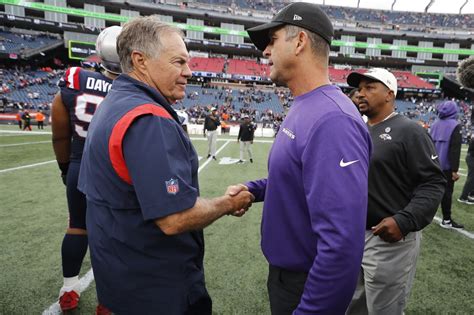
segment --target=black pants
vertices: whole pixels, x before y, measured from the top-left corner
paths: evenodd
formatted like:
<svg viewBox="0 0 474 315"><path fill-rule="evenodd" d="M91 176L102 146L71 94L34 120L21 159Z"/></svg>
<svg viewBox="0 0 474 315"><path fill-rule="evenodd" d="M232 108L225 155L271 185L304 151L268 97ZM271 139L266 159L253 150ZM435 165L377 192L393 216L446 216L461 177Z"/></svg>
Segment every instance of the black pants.
<svg viewBox="0 0 474 315"><path fill-rule="evenodd" d="M452 178L452 172L451 170L443 171L444 175L446 178L447 182L444 194L441 202L441 206L444 220L450 220L451 218L451 213L452 197L454 185L454 182Z"/></svg>
<svg viewBox="0 0 474 315"><path fill-rule="evenodd" d="M272 315L291 315L300 302L308 274L304 272L298 272L286 270L275 266L269 265L269 272L267 284L271 310Z"/></svg>
<svg viewBox="0 0 474 315"><path fill-rule="evenodd" d="M469 153L468 152L465 159L467 166L468 171L467 178L464 185L460 198L466 200L472 191L473 193L474 191L474 157Z"/></svg>
<svg viewBox="0 0 474 315"><path fill-rule="evenodd" d="M43 121L38 121L38 125L37 123L38 127L38 129L44 129L44 125Z"/></svg>

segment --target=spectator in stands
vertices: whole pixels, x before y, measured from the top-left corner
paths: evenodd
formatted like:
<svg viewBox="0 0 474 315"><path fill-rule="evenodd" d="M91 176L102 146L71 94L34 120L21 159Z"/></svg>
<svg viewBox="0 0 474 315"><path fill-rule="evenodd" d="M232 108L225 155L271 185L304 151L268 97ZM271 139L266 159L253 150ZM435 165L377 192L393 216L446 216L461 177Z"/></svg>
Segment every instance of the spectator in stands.
<svg viewBox="0 0 474 315"><path fill-rule="evenodd" d="M38 129L44 129L44 123L45 117L42 111L40 111L36 114L36 118Z"/></svg>
<svg viewBox="0 0 474 315"><path fill-rule="evenodd" d="M412 285L416 268L416 263L420 248L421 235L420 231L432 221L443 195L446 183L437 158L436 150L427 132L414 121L410 120L394 111L394 106L397 90L397 80L391 72L380 68L374 68L363 74L354 71L348 77L347 82L350 86L359 88L359 111L368 117L368 124L373 143L373 153L370 160L368 210L365 237L365 249L357 288L347 314L403 314Z"/></svg>
<svg viewBox="0 0 474 315"><path fill-rule="evenodd" d="M269 263L268 290L272 314L344 314L354 292L363 252L365 219L367 208L367 179L370 150L370 137L358 111L338 87L330 83L328 72L330 44L334 34L332 23L318 5L304 2L294 2L283 9L268 23L247 30L255 45L269 61L271 68L270 77L273 82L287 86L295 97L294 102L280 128L268 160L268 178L250 182L246 184L258 201L264 201L262 225L262 250Z"/></svg>
<svg viewBox="0 0 474 315"><path fill-rule="evenodd" d="M178 116L171 106L176 101L185 97L185 87L192 74L188 66L189 57L181 30L160 21L157 16L147 16L133 19L125 24L117 40L117 50L123 72L114 82L110 92L97 110L89 128L82 161L78 188L87 195L87 224L92 264L99 301L116 314L196 314L211 315L212 303L205 286L203 265L204 247L203 228L226 214L242 215L250 205L253 196L247 191L230 195L235 187L229 188L225 196L212 199L200 198L198 184L198 156L187 134L183 131Z"/></svg>
<svg viewBox="0 0 474 315"><path fill-rule="evenodd" d="M474 204L474 198L470 197L474 190L474 126L472 117L474 113L471 113L471 129L468 150L465 160L467 165L468 171L467 177L461 194L458 200L459 202L471 205ZM472 56L464 60L460 63L457 69L456 74L458 80L463 87L474 89L474 56Z"/></svg>
<svg viewBox="0 0 474 315"><path fill-rule="evenodd" d="M453 188L454 190L454 184L460 177L458 173L461 148L461 127L457 120L458 112L457 104L452 101L447 101L438 105L437 111L439 119L431 127L430 133L436 148L441 167L447 182L441 205L443 215L443 219L439 226L446 228L464 228L464 226L454 221L451 214Z"/></svg>
<svg viewBox="0 0 474 315"><path fill-rule="evenodd" d="M207 134L208 144L208 152L207 159L211 158L216 160L217 135L218 131L217 132L217 127L221 125L219 118L217 114L217 108L214 107L210 109L211 113L206 116L204 123L204 131L203 131L205 138Z"/></svg>
<svg viewBox="0 0 474 315"><path fill-rule="evenodd" d="M120 74L121 70L116 49L116 40L121 28L116 25L103 30L99 35L96 42L97 53L101 58L101 72L88 71L78 67L69 68L59 83L60 92L53 98L52 117L52 135L53 146L63 182L66 186L69 216L68 226L64 235L61 248L63 283L59 293L59 305L63 312L74 310L78 307L80 296L80 286L79 275L83 260L86 254L88 245L88 238L86 224L86 196L77 187L85 141L88 131L89 124L98 106L107 94L115 78ZM107 309L100 304L100 297L99 304L96 309L96 314L107 314Z"/></svg>
<svg viewBox="0 0 474 315"><path fill-rule="evenodd" d="M237 142L240 142L240 158L238 163L243 163L244 161L243 157L246 150L249 157L249 161L253 164L253 158L251 145L253 144L254 134L256 129L256 125L250 119L249 115L245 114L243 117L243 121L240 125L239 131L237 139Z"/></svg>
<svg viewBox="0 0 474 315"><path fill-rule="evenodd" d="M31 124L31 116L27 110L25 110L21 118L22 118L23 122L23 130L29 129L27 130L32 131Z"/></svg>

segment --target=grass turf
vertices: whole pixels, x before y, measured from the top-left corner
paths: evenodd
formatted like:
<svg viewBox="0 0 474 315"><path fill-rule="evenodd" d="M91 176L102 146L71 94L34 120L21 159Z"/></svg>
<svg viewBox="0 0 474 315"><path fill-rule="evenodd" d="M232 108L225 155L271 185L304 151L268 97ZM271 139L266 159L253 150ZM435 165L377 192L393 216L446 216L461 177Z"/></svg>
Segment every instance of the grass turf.
<svg viewBox="0 0 474 315"><path fill-rule="evenodd" d="M55 302L62 282L60 248L67 221L65 190L55 163L0 173L0 249L0 265L2 269L0 277L0 314L39 314ZM260 250L260 223L262 204L255 204L243 218L224 217L205 229L206 247L205 265L207 286L213 300L215 314L270 314L266 289L267 264ZM474 241L454 231L442 229L434 222L423 233L422 252L418 263L417 274L406 314L474 314L474 287L471 282L474 277ZM254 163L222 165L212 160L200 173L201 196L206 197L220 196L228 185L266 176L266 160L271 143L254 143ZM8 147L1 147L5 144L45 141L51 139L50 135L28 135L14 136L0 132L0 166L0 170L54 159L50 142ZM460 183L456 183L453 198L453 217L466 226L467 231L474 231L474 206L463 205L455 201L461 191L465 177L461 177ZM94 283L82 295L78 314L93 314L96 305ZM234 138L229 142L217 157L229 157L238 158L239 147ZM199 156L206 156L206 141L194 140ZM87 255L80 274L86 273L90 268L90 261ZM0 129L17 130L2 125ZM463 151L461 167L465 168ZM226 142L218 141L218 149Z"/></svg>

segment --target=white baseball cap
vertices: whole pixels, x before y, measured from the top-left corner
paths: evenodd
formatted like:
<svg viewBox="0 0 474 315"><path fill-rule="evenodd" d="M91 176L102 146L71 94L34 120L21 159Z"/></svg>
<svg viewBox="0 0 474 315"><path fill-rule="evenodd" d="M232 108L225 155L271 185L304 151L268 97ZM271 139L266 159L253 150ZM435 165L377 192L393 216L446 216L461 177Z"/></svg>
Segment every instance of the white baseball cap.
<svg viewBox="0 0 474 315"><path fill-rule="evenodd" d="M392 73L385 69L381 68L370 68L366 73L352 72L347 78L347 82L350 86L354 87L358 87L361 80L367 78L375 80L380 82L386 86L391 90L392 90L395 96L397 95L397 79Z"/></svg>

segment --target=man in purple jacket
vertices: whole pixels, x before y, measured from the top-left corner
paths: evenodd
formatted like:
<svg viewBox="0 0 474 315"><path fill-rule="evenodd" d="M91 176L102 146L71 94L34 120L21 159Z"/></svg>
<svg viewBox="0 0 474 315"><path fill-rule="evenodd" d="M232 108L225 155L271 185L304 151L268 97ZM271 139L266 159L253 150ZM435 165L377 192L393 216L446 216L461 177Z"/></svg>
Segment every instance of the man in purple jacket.
<svg viewBox="0 0 474 315"><path fill-rule="evenodd" d="M451 218L452 198L454 184L460 177L458 173L462 141L461 126L458 122L457 118L458 114L458 109L457 104L453 101L447 101L437 105L437 110L439 119L432 125L430 133L438 153L440 164L447 182L446 189L441 202L441 206L443 215L443 219L439 226L446 228L456 228L461 229L465 226L456 222Z"/></svg>
<svg viewBox="0 0 474 315"><path fill-rule="evenodd" d="M248 30L251 39L258 49L262 50L271 67L270 77L276 83L288 86L295 98L292 106L277 135L268 160L268 178L249 182L246 185L258 201L264 201L261 244L263 252L269 263L268 290L272 314L344 314L355 288L362 258L367 204L367 181L371 142L368 131L353 103L339 88L331 84L328 77L328 57L333 28L329 18L317 5L306 3L293 3L281 10L271 22Z"/></svg>

